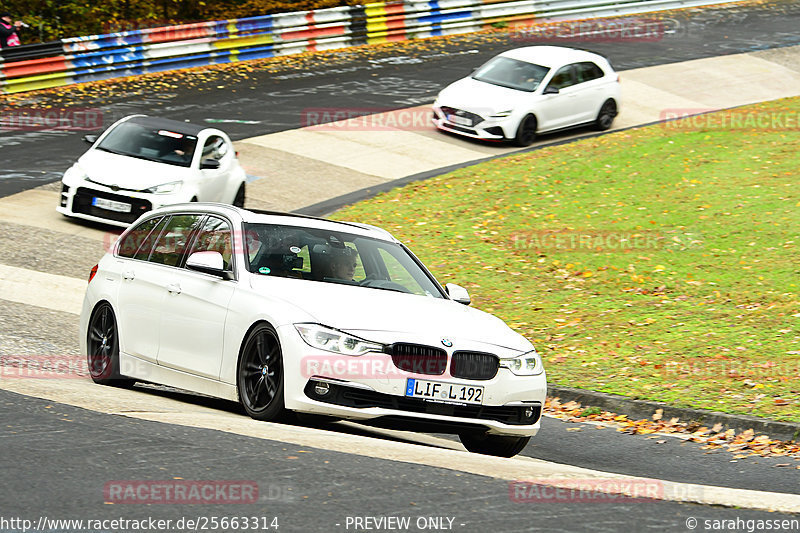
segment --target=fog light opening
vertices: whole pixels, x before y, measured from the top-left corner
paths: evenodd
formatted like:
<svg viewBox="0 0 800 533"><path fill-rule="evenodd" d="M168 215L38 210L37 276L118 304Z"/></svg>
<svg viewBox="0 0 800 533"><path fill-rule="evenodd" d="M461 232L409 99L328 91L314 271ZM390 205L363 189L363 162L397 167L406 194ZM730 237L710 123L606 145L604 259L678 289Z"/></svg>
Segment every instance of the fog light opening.
<svg viewBox="0 0 800 533"><path fill-rule="evenodd" d="M532 406L527 406L522 409L522 415L523 421L532 421L536 414L536 409Z"/></svg>
<svg viewBox="0 0 800 533"><path fill-rule="evenodd" d="M330 387L328 383L324 382L317 382L314 387L314 391L316 395L321 396L326 396L330 391Z"/></svg>

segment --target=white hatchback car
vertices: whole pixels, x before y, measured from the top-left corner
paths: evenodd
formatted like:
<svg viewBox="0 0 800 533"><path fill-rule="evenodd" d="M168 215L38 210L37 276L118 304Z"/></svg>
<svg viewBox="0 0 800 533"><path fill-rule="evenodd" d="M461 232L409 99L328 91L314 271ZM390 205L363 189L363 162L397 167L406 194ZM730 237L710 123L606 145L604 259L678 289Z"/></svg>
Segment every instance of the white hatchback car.
<svg viewBox="0 0 800 533"><path fill-rule="evenodd" d="M458 433L467 450L507 457L518 453L538 430L546 393L546 375L534 346L496 317L469 307L468 291L452 283L443 288L415 256L391 235L373 226L285 214L254 212L220 204L187 204L154 210L129 228L92 271L80 318L80 344L94 381L105 384L129 384L134 380L159 383L240 402L249 416L271 421L291 411L439 432Z"/></svg>
<svg viewBox="0 0 800 533"><path fill-rule="evenodd" d="M140 115L131 115L116 122L100 136L88 135L83 139L93 144L63 175L59 211L65 215L122 227L126 227L145 212L162 206L193 201L223 202L244 206L246 174L240 165L229 137L222 131L189 123Z"/></svg>
<svg viewBox="0 0 800 533"><path fill-rule="evenodd" d="M620 88L618 76L605 58L590 52L568 48L549 46L532 46L507 51L493 58L474 71L472 75L452 83L440 92L433 106L433 123L441 130L473 138L498 141L509 140L520 146L530 145L538 134L586 125L593 125L600 130L608 130L620 108Z"/></svg>

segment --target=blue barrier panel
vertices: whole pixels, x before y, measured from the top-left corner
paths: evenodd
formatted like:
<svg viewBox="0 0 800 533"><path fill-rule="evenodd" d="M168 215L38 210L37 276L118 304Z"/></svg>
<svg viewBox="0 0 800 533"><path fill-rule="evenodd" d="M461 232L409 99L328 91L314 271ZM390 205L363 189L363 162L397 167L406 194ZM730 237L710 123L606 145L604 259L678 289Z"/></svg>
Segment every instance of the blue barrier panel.
<svg viewBox="0 0 800 533"><path fill-rule="evenodd" d="M148 48L144 46L138 46L136 47L121 48L115 50L84 53L76 56L70 60L74 67L83 68L89 68L97 66L103 66L118 63L126 63L134 61L141 61L147 58L144 53Z"/></svg>

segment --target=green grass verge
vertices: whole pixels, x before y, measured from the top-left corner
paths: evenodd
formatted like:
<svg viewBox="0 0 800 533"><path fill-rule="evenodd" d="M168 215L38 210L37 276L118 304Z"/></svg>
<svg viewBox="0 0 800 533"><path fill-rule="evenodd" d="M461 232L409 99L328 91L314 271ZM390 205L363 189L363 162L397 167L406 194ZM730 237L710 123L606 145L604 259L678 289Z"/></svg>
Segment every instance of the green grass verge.
<svg viewBox="0 0 800 533"><path fill-rule="evenodd" d="M361 221L384 227L409 245L441 281L463 284L471 291L474 306L497 315L535 343L545 359L549 382L691 407L757 415L780 420L800 421L800 180L798 174L800 99L786 99L734 110L735 128L730 128L731 111L695 122L645 127L499 159L394 190L337 212L333 218ZM778 129L748 128L764 117L784 117Z"/></svg>

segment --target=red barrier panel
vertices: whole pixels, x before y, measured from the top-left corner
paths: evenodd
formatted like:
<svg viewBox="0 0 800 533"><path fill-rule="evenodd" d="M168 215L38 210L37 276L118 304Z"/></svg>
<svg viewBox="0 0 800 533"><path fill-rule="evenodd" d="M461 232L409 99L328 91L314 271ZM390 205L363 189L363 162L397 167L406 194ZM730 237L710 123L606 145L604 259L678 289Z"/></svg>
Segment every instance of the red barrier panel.
<svg viewBox="0 0 800 533"><path fill-rule="evenodd" d="M276 32L283 41L296 40L309 40L322 38L332 36L345 35L345 27L343 24L342 26L322 28L311 27L303 30L283 32Z"/></svg>
<svg viewBox="0 0 800 533"><path fill-rule="evenodd" d="M62 71L69 70L70 66L65 56L60 56L8 63L3 64L3 73L5 78L14 78Z"/></svg>

